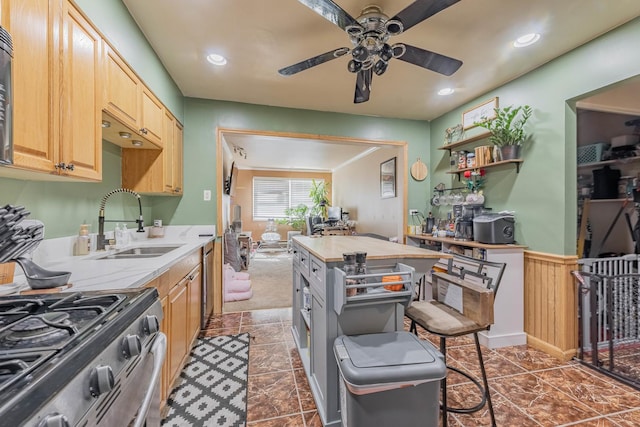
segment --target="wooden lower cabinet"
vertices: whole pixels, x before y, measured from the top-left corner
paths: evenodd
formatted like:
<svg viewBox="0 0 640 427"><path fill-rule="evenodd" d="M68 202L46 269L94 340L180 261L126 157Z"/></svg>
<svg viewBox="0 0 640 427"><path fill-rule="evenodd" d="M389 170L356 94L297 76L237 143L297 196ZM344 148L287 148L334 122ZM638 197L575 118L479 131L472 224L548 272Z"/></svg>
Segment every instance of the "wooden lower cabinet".
<svg viewBox="0 0 640 427"><path fill-rule="evenodd" d="M166 362L169 366L169 382L172 384L178 375L184 358L186 356L188 347L190 344L188 326L188 296L187 288L188 280L185 278L172 289L169 293L169 298L167 310L167 315L170 321L168 338L171 343L170 349Z"/></svg>
<svg viewBox="0 0 640 427"><path fill-rule="evenodd" d="M163 318L160 325L160 329L167 337L167 351L162 373L161 388L161 406L164 407L171 391L182 369L187 361L192 345L199 335L200 329L202 282L202 262L201 249L197 249L175 264L166 272L144 286L149 287L155 287L158 291L163 310Z"/></svg>

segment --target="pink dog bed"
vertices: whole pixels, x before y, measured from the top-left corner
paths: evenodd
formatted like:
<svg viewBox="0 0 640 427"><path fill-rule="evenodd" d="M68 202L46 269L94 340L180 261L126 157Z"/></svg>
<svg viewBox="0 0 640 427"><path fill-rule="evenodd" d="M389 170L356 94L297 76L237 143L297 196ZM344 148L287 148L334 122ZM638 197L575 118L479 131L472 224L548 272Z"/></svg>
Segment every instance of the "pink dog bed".
<svg viewBox="0 0 640 427"><path fill-rule="evenodd" d="M252 291L248 273L237 272L228 264L224 264L224 278L223 282L224 294L224 301L226 302L246 300L252 297Z"/></svg>

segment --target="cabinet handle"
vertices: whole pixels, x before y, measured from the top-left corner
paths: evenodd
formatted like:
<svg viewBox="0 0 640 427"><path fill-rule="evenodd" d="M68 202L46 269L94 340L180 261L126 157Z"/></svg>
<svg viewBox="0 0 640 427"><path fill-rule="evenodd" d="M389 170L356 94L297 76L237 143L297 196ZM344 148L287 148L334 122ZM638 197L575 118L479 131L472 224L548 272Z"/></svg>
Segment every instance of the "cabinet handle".
<svg viewBox="0 0 640 427"><path fill-rule="evenodd" d="M140 134L141 133L145 135L147 135L148 131L146 128L141 128L140 130Z"/></svg>
<svg viewBox="0 0 640 427"><path fill-rule="evenodd" d="M70 171L73 171L75 169L75 165L73 163L69 163L71 164L66 165L66 169Z"/></svg>
<svg viewBox="0 0 640 427"><path fill-rule="evenodd" d="M316 268L312 268L312 272L315 273L319 270Z"/></svg>
<svg viewBox="0 0 640 427"><path fill-rule="evenodd" d="M54 165L55 169L65 169L67 165L63 162L59 162L61 163L58 163Z"/></svg>

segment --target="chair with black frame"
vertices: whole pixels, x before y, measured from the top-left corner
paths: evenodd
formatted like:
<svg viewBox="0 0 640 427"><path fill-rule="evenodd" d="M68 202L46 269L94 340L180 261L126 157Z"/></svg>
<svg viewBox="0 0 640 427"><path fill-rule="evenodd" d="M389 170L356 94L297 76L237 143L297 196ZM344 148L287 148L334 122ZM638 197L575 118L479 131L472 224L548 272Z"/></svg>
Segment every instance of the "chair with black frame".
<svg viewBox="0 0 640 427"><path fill-rule="evenodd" d="M322 234L324 226L323 222L322 217L318 216L306 216L307 228L307 235Z"/></svg>
<svg viewBox="0 0 640 427"><path fill-rule="evenodd" d="M446 368L467 377L479 390L482 396L480 402L470 407L449 407L447 401L446 376L442 381L442 396L441 403L443 426L447 427L447 412L462 413L473 413L487 405L491 419L491 425L496 427L495 416L478 336L479 332L489 330L493 320L493 302L507 264L479 260L460 255L455 255L448 260L447 273L437 272L432 273L432 284L434 291L434 300L415 301L406 309L405 314L411 321L410 331L417 334L417 325L440 338L440 349L446 365L446 339L473 334L481 375L482 384L467 372L450 366ZM446 292L451 285L454 293L464 298L450 305L456 305L456 309L449 305L450 301L446 297Z"/></svg>

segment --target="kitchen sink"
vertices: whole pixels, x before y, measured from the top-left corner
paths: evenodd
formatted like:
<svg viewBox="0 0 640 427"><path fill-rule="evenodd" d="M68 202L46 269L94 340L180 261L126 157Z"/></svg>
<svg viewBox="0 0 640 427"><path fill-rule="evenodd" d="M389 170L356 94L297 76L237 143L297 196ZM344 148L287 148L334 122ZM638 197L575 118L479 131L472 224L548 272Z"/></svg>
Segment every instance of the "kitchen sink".
<svg viewBox="0 0 640 427"><path fill-rule="evenodd" d="M172 245L168 246L147 246L135 247L106 254L95 259L101 260L116 259L135 259L159 257L171 251L181 247L181 245Z"/></svg>

